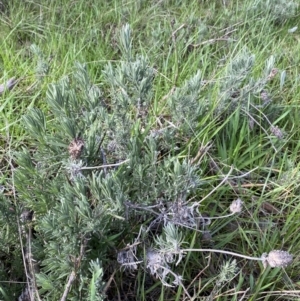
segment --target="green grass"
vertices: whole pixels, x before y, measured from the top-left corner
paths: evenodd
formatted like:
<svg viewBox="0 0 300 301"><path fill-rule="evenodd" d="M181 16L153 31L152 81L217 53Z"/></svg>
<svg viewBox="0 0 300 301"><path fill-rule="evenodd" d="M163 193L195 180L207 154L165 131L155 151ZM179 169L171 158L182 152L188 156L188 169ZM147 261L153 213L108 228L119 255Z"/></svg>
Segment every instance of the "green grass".
<svg viewBox="0 0 300 301"><path fill-rule="evenodd" d="M238 253L257 256L275 249L284 249L295 255L293 265L285 269L263 269L262 264L250 263L237 259L238 271L235 276L220 285L216 282L221 266L230 257L217 254L189 252L179 267L184 279L184 285L196 300L243 300L277 300L300 300L299 264L298 260L300 245L299 218L299 192L300 168L299 163L300 83L300 30L288 34L288 29L298 25L299 9L292 15L276 15L275 5L269 10L263 10L265 3L254 7L254 3L268 2L234 0L188 1L171 0L161 1L101 1L97 0L57 1L45 0L12 1L4 2L5 10L0 16L0 77L1 83L14 76L21 79L16 87L0 96L0 184L4 186L11 177L12 153L24 147L32 149L32 140L23 129L21 118L31 107L38 107L45 113L49 122L48 127L55 132L55 124L51 124L52 115L45 101L48 85L73 72L76 61L85 63L91 78L109 100L109 87L102 70L110 62L114 67L124 59L119 40L119 33L123 25L128 23L132 31L133 57L143 54L155 70L154 89L151 111L154 124L157 117L169 115L167 101L172 97L172 87L180 87L200 69L205 82L198 97L206 106L189 137L180 137L180 158L193 158L202 146L202 153L198 168L202 170L203 184L196 199L204 215L217 216L226 214L231 201L239 197L244 201L244 210L241 215L224 220L213 220L209 228L212 237L212 241L201 241L201 235L196 231L187 233L188 248L201 248L206 245L219 249L233 250ZM227 91L228 67L245 49L255 56L254 68L246 77L241 86L246 89L250 76L256 80L262 76L268 59L273 55L278 74L265 85L272 101L265 110L251 107L252 102L262 105L259 94L250 96L245 105L231 108L229 103L223 105L222 100ZM132 300L184 300L184 291L181 286L170 288L153 279L141 269L133 275L126 275L118 268L107 292L110 299L115 295ZM11 298L17 285L12 280L10 285L0 283L0 293L6 301ZM270 130L270 125L277 126L285 133L280 140ZM129 243L139 229L137 224L132 234L124 244ZM108 282L112 273L107 269L103 281ZM286 71L285 83L281 86L281 71ZM214 191L227 174L229 178ZM35 52L32 45L36 45L41 52ZM9 187L5 193L10 194L13 188ZM251 170L250 175L239 177ZM10 235L1 229L2 235ZM250 120L255 120L252 128Z"/></svg>

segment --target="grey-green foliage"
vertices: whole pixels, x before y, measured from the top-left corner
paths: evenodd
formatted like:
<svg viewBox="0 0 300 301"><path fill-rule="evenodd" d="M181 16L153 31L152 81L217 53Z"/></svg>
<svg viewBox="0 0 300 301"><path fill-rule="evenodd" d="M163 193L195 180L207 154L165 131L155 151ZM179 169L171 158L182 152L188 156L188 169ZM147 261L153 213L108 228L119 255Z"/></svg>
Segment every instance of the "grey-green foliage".
<svg viewBox="0 0 300 301"><path fill-rule="evenodd" d="M219 273L216 277L215 280L215 284L210 293L210 296L206 300L210 300L214 298L221 293L224 285L225 287L228 283L230 285L231 281L235 278L240 271L236 259L232 259L234 260L230 260L223 262L219 269Z"/></svg>
<svg viewBox="0 0 300 301"><path fill-rule="evenodd" d="M111 87L111 94L110 96L112 108L112 117L106 125L107 131L110 140L107 145L109 149L114 151L119 157L124 157L126 150L125 141L129 140L132 128L137 121L140 121L143 127L147 126L148 112L152 95L152 83L154 76L154 72L149 66L145 58L140 56L133 61L123 61L118 66L114 67L110 64L107 65L104 71L105 78Z"/></svg>
<svg viewBox="0 0 300 301"><path fill-rule="evenodd" d="M171 223L168 223L163 229L163 233L154 240L156 245L156 249L160 252L161 252L163 256L167 256L168 254L171 259L176 253L178 255L183 243L184 243L183 235L178 229L178 228Z"/></svg>
<svg viewBox="0 0 300 301"><path fill-rule="evenodd" d="M38 80L42 80L44 76L46 76L48 73L50 68L48 63L43 53L39 47L35 44L31 44L30 48L32 52L36 57L37 62L36 69L36 76Z"/></svg>
<svg viewBox="0 0 300 301"><path fill-rule="evenodd" d="M47 122L43 112L36 109L31 110L23 119L25 126L36 142L36 149L31 153L25 150L17 155L17 160L19 167L15 175L15 181L22 206L34 211L36 220L34 224L36 234L32 244L35 259L39 261L40 269L37 282L45 299L53 300L61 298L66 282L73 270L77 274L76 283L69 295L69 300L77 300L78 296L87 295L92 300L101 300L101 293L99 284L102 280L102 273L93 266L93 273L88 273L88 264L104 258L108 247L106 231L112 231L110 224L122 210L122 202L125 197L119 179L115 177L114 169L107 175L102 171L89 172L80 169L84 166L102 164L104 160L101 151L101 141L104 135L102 130L105 119L104 106L101 101L101 94L99 89L91 84L84 66L78 63L74 77L75 85L67 78L62 79L59 83L50 86L47 95L47 100L52 113L51 120ZM78 137L84 138L84 149L80 159L71 158L67 146ZM97 247L93 254L89 256L85 255L91 251L91 242Z"/></svg>
<svg viewBox="0 0 300 301"><path fill-rule="evenodd" d="M56 85L49 87L48 102L53 113L55 122L54 133L48 130L45 121L45 117L41 111L34 109L23 119L28 130L37 141L37 148L31 156L26 150L18 155L19 168L15 176L16 185L20 195L20 203L35 212L36 218L35 228L37 232L33 245L42 268L38 278L38 284L42 289L43 294L51 299L58 299L64 288L64 281L74 269L81 277L78 286L70 296L75 299L80 294L90 294L95 299L101 292L95 291L95 284L91 286L94 294L85 288L93 282L98 283L99 279L94 278L100 273L90 275L92 279L87 276L85 266L92 260L104 257L107 250L106 231L112 230L109 225L114 218L118 217L125 196L118 178L112 172L107 175L102 172L89 173L80 170L83 165L104 163L100 150L101 131L103 119L101 101L97 98L100 94L97 89L90 85L83 66L78 64L75 76L79 88L77 94L67 79ZM85 149L80 160L69 159L68 143L80 134L85 140ZM91 257L86 257L85 252L81 254L83 249L90 251L88 240L97 240L97 252ZM77 261L81 262L77 268Z"/></svg>
<svg viewBox="0 0 300 301"><path fill-rule="evenodd" d="M224 78L221 82L218 103L216 110L217 113L223 113L226 111L231 112L235 110L236 108L241 107L246 110L251 110L249 103L256 106L259 108L266 106L271 100L268 91L268 82L275 74L272 75L272 72L279 72L275 67L275 60L274 56L270 56L266 62L261 77L254 76L255 60L255 56L249 52L248 48L241 48L243 49L234 56L227 65L225 71ZM261 98L262 99L261 103L257 100ZM282 74L285 74L283 70ZM282 85L284 82L283 78Z"/></svg>
<svg viewBox="0 0 300 301"><path fill-rule="evenodd" d="M120 41L119 46L123 56L127 61L131 61L132 57L132 43L131 30L129 25L128 23L123 26L121 31L120 32L119 43Z"/></svg>
<svg viewBox="0 0 300 301"><path fill-rule="evenodd" d="M42 270L38 276L38 284L45 297L51 300L59 298L62 294L66 280L74 269L79 276L77 280L78 285L70 294L74 300L81 294L101 295L101 291L95 290L95 286L102 278L98 272L88 275L86 268L90 261L104 258L107 251L107 237L106 232L111 230L110 222L114 219L110 214L117 214L120 207L113 195L119 191L113 189L114 185L110 185L111 191L101 190L101 184L105 186L109 178L105 178L101 173L97 174L97 180L88 177L76 178L71 181L66 181L68 175L64 170L58 171L53 179L48 178L46 182L39 184L41 180L33 171L31 174L21 169L16 173L16 184L21 195L20 200L26 207L34 210L36 219L35 225L36 237L32 242L35 259L39 261ZM91 252L90 240L97 246L97 252L91 256L87 256L86 252ZM26 174L28 181L22 181L21 175ZM25 194L26 190L31 190L30 196ZM94 293L87 289L89 284ZM97 183L97 189L93 188ZM89 190L92 196L89 197Z"/></svg>
<svg viewBox="0 0 300 301"><path fill-rule="evenodd" d="M154 70L149 65L147 59L143 56L137 55L134 59L132 51L131 32L128 24L123 26L120 35L120 48L124 58L118 66L113 66L112 63L107 64L103 72L106 80L110 86L111 95L109 95L112 112L112 118L106 123L107 133L110 139L107 143L108 150L115 152L117 156L122 157L126 156L126 144L130 137L131 131L136 122L140 121L142 127L146 127L148 120L148 111L150 108L153 91Z"/></svg>
<svg viewBox="0 0 300 301"><path fill-rule="evenodd" d="M182 162L175 158L168 156L162 159L159 159L159 153L157 150L157 146L153 139L146 139L143 146L144 150L140 152L137 152L136 158L140 157L139 159L135 159L132 166L133 172L130 180L133 184L129 184L126 178L126 183L131 186L131 199L139 204L153 204L153 200L157 200L160 199L163 203L168 204L179 201L185 201L188 195L195 193L202 183L199 179L201 172L189 162L184 160Z"/></svg>
<svg viewBox="0 0 300 301"><path fill-rule="evenodd" d="M98 259L94 261L93 260L90 262L90 266L89 271L91 272L92 276L91 280L90 281L90 285L88 290L89 294L88 299L90 301L100 301L104 300L103 296L100 292L104 290L104 284L101 280L103 276L103 270L101 264Z"/></svg>
<svg viewBox="0 0 300 301"><path fill-rule="evenodd" d="M171 195L175 200L179 198L186 199L187 195L194 192L198 189L201 184L199 177L200 171L188 161L181 161L180 163L178 159L172 160L167 158L163 163L162 170L158 172L159 178L159 183L162 190L164 186L165 193L170 197ZM168 177L165 176L168 175Z"/></svg>
<svg viewBox="0 0 300 301"><path fill-rule="evenodd" d="M174 273L169 265L171 263L176 261L175 266L179 264L183 257L183 255L180 248L183 243L183 234L172 224L170 223L164 227L162 235L161 235L154 239L155 244L153 248L148 248L146 255L147 268L150 272L153 275L160 279L163 285L170 286L176 286L180 284L182 279L181 275Z"/></svg>
<svg viewBox="0 0 300 301"><path fill-rule="evenodd" d="M247 9L248 13L256 15L260 15L261 13L265 18L266 14L269 18L277 23L281 23L295 16L296 14L297 8L299 7L299 3L297 1L291 0L255 0L254 2L247 5Z"/></svg>
<svg viewBox="0 0 300 301"><path fill-rule="evenodd" d="M154 73L146 58L132 53L129 27L125 26L121 33L121 48L123 60L116 64L109 63L103 70L106 89L105 93L92 80L85 65L77 62L73 74L49 86L46 97L50 113L46 116L40 109L31 109L23 119L25 127L33 140L34 147L29 150L25 148L15 155L18 168L14 176L20 209L33 210L35 218L32 224L35 234L32 240L33 257L40 265L40 272L36 275L37 283L44 300L60 300L69 278L74 272L76 278L68 293L68 300L102 300L103 279L102 264L107 263L109 254L120 244L119 237L122 231L127 231L129 238L133 235L131 221L135 221L135 215L143 215L147 219L156 218L160 213L158 208L156 214L141 210L138 212L128 207L128 201L135 206L168 206L175 224L186 225L185 219L181 219L177 204L184 205L189 220L193 218L193 209L188 206L187 197L196 192L201 183L198 176L201 172L187 160L178 160L175 147L176 141L176 131L169 131L171 144L163 148L161 141L166 137L152 135L152 123L148 114L153 104ZM197 114L202 110L198 100L201 89L201 75L199 71L196 75L176 90L171 100L171 118L173 123L187 133L196 125ZM173 153L168 155L163 154L167 150ZM106 164L118 164L110 168Z"/></svg>
<svg viewBox="0 0 300 301"><path fill-rule="evenodd" d="M224 282L227 282L231 280L236 274L238 270L236 259L233 260L224 262L220 268L220 272L217 278L216 284L217 286L221 286Z"/></svg>
<svg viewBox="0 0 300 301"><path fill-rule="evenodd" d="M194 76L184 82L182 86L176 89L174 93L170 98L169 103L170 109L172 113L174 124L182 130L185 135L190 136L193 132L197 126L197 122L201 116L206 110L208 105L206 101L200 98L201 89L204 83L201 72L199 70Z"/></svg>

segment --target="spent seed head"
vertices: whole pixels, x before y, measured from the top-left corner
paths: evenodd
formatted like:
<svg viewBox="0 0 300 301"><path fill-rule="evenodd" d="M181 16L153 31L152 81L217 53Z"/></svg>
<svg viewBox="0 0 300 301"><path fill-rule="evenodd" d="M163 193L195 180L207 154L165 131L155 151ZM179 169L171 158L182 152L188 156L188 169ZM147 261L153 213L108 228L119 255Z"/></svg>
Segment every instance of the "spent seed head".
<svg viewBox="0 0 300 301"><path fill-rule="evenodd" d="M264 253L262 256L263 264L266 269L267 266L274 267L285 267L292 263L293 259L293 255L292 255L286 251L278 250L274 250L269 253L270 254Z"/></svg>
<svg viewBox="0 0 300 301"><path fill-rule="evenodd" d="M282 139L284 135L282 131L278 126L274 126L272 125L270 129L271 133L277 137L278 139Z"/></svg>
<svg viewBox="0 0 300 301"><path fill-rule="evenodd" d="M230 212L235 214L236 213L240 213L242 211L242 207L243 203L241 199L239 198L235 200L231 203L230 208Z"/></svg>
<svg viewBox="0 0 300 301"><path fill-rule="evenodd" d="M279 70L277 68L273 68L267 78L268 81L273 79L275 77Z"/></svg>
<svg viewBox="0 0 300 301"><path fill-rule="evenodd" d="M80 138L76 138L72 140L68 147L69 154L72 159L74 160L79 158L82 152L84 145L84 141Z"/></svg>

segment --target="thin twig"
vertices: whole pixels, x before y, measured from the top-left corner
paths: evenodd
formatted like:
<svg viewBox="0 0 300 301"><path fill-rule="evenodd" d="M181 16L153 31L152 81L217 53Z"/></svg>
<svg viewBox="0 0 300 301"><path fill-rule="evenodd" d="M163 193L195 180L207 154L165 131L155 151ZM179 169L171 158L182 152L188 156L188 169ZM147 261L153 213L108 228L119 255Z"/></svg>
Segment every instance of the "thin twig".
<svg viewBox="0 0 300 301"><path fill-rule="evenodd" d="M192 299L190 295L185 287L182 282L179 276L170 269L162 265L159 265L160 268L165 270L169 273L173 275L183 289L185 293L188 297L191 301ZM169 286L171 286L165 282L162 278L160 278L162 281L164 283Z"/></svg>
<svg viewBox="0 0 300 301"><path fill-rule="evenodd" d="M113 167L119 166L129 161L129 159L125 160L121 162L113 164L102 165L98 166L82 167L79 169L82 170L99 169Z"/></svg>
<svg viewBox="0 0 300 301"><path fill-rule="evenodd" d="M158 71L159 70L153 67L152 68L156 74L158 74L166 79L167 81L172 82L172 80L170 79L162 73Z"/></svg>
<svg viewBox="0 0 300 301"><path fill-rule="evenodd" d="M264 259L260 257L253 257L237 253L229 251L214 249L182 249L181 252L193 252L191 251L200 252L209 252L225 254L246 259L258 261L263 261Z"/></svg>
<svg viewBox="0 0 300 301"><path fill-rule="evenodd" d="M236 31L238 29L234 29L234 30L228 32L224 35L221 37L217 38L213 38L202 42L197 44L192 44L188 45L191 46L195 48L196 48L203 45L208 44L209 44L219 41L228 41L230 38L232 41L236 41L235 39L231 39L228 35Z"/></svg>
<svg viewBox="0 0 300 301"><path fill-rule="evenodd" d="M220 32L226 32L228 29L233 28L240 25L245 24L241 21L236 23L232 25L230 25L230 26L220 30ZM230 34L232 31L229 31Z"/></svg>
<svg viewBox="0 0 300 301"><path fill-rule="evenodd" d="M224 38L220 37L222 38L218 38L207 40L197 44L191 44L188 46L193 46L191 47L196 48L206 44L213 43L219 41L227 41L231 38L227 37L222 37ZM234 40L232 41L237 41L235 40Z"/></svg>
<svg viewBox="0 0 300 301"><path fill-rule="evenodd" d="M187 25L183 24L181 26L174 31L172 33L171 37L174 38L175 37L177 32L186 26Z"/></svg>
<svg viewBox="0 0 300 301"><path fill-rule="evenodd" d="M254 171L258 169L258 167L255 168L241 175L237 176L235 176L232 178L230 179L234 179L243 178L247 176L253 172Z"/></svg>
<svg viewBox="0 0 300 301"><path fill-rule="evenodd" d="M199 165L203 157L208 151L212 146L211 142L209 141L205 146L201 145L195 157L190 160L191 165L192 164L195 164L195 166ZM196 162L197 160L197 164Z"/></svg>
<svg viewBox="0 0 300 301"><path fill-rule="evenodd" d="M280 294L282 297L282 294L295 294L296 297L299 297L300 293L300 290L279 290L277 291L261 291L260 294L266 294L271 295Z"/></svg>
<svg viewBox="0 0 300 301"><path fill-rule="evenodd" d="M33 263L34 259L32 257L31 243L32 233L31 225L28 226L27 245L27 258L29 269L32 279L32 283L34 291L34 293L39 301L41 301L41 299L39 295L37 286L35 274L36 272L35 264Z"/></svg>
<svg viewBox="0 0 300 301"><path fill-rule="evenodd" d="M76 270L80 267L83 256L84 257L86 245L87 245L88 239L84 236L83 235L80 249L80 253L78 257L74 260L74 269L71 273L70 275L67 283L62 297L60 301L65 301L70 290L72 284L76 278L76 275L75 270Z"/></svg>
<svg viewBox="0 0 300 301"><path fill-rule="evenodd" d="M210 255L207 263L207 264L196 276L191 282L187 288L188 290L191 286L192 287L193 284L197 279L198 278L205 272L205 270L209 268L211 260L211 256Z"/></svg>
<svg viewBox="0 0 300 301"><path fill-rule="evenodd" d="M244 292L242 297L241 297L239 301L241 301L245 298L246 294L250 289L251 288L247 288Z"/></svg>
<svg viewBox="0 0 300 301"><path fill-rule="evenodd" d="M164 102L169 96L173 94L176 88L176 86L173 86L169 92L165 95L164 95L160 101L160 103L164 103Z"/></svg>
<svg viewBox="0 0 300 301"><path fill-rule="evenodd" d="M69 277L68 281L66 285L66 287L64 291L63 295L60 301L65 301L67 300L67 296L70 290L72 284L75 279L75 271L72 271Z"/></svg>
<svg viewBox="0 0 300 301"><path fill-rule="evenodd" d="M110 285L113 280L115 273L116 275L116 270L114 270L114 271L107 282L103 290L103 294L106 295L106 293Z"/></svg>

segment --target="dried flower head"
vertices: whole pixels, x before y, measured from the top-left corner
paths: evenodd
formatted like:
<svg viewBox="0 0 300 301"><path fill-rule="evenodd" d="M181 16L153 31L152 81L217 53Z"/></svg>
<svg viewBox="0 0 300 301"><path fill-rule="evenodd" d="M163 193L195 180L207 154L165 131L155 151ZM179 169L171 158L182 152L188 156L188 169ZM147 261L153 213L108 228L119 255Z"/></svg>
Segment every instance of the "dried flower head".
<svg viewBox="0 0 300 301"><path fill-rule="evenodd" d="M269 253L270 254L265 253L262 255L262 259L264 267L266 268L267 266L274 267L285 267L289 265L292 261L293 260L293 256L287 252L286 251L278 250L274 250Z"/></svg>
<svg viewBox="0 0 300 301"><path fill-rule="evenodd" d="M30 210L27 209L23 210L20 217L21 221L25 223L26 222L32 221L33 220L34 212L31 210Z"/></svg>
<svg viewBox="0 0 300 301"><path fill-rule="evenodd" d="M272 134L276 136L278 139L282 139L283 137L283 133L279 127L277 126L271 126L270 130Z"/></svg>
<svg viewBox="0 0 300 301"><path fill-rule="evenodd" d="M170 206L169 211L167 222L171 222L175 225L182 225L195 228L197 225L196 219L197 213L197 205L193 204L189 206L185 204L180 200L176 202L175 202Z"/></svg>
<svg viewBox="0 0 300 301"><path fill-rule="evenodd" d="M81 169L83 166L83 162L80 160L75 161L71 159L70 158L68 162L65 162L65 167L70 176L70 180L72 180L72 181L79 178L84 179L84 175L82 174Z"/></svg>
<svg viewBox="0 0 300 301"><path fill-rule="evenodd" d="M263 101L263 105L266 105L272 101L267 91L266 90L262 90L260 93L260 96Z"/></svg>
<svg viewBox="0 0 300 301"><path fill-rule="evenodd" d="M170 287L174 285L178 285L182 283L182 276L176 274L176 273L172 272L165 259L165 256L159 252L155 251L156 250L149 249L146 254L147 262L147 267L150 271L150 273L161 281L163 285ZM173 275L173 278L172 285L169 283L170 279Z"/></svg>
<svg viewBox="0 0 300 301"><path fill-rule="evenodd" d="M278 72L278 69L277 68L273 68L267 78L268 81L274 78Z"/></svg>
<svg viewBox="0 0 300 301"><path fill-rule="evenodd" d="M242 211L242 207L243 203L241 199L239 198L235 200L231 203L230 208L230 212L233 213L240 213Z"/></svg>
<svg viewBox="0 0 300 301"><path fill-rule="evenodd" d="M72 159L78 159L80 156L84 146L84 141L80 138L76 138L72 140L68 147L69 154Z"/></svg>
<svg viewBox="0 0 300 301"><path fill-rule="evenodd" d="M146 254L147 262L147 267L150 271L151 274L157 277L160 277L163 273L164 272L163 269L164 266L167 266L163 255L158 252L151 249L149 250L148 250Z"/></svg>
<svg viewBox="0 0 300 301"><path fill-rule="evenodd" d="M130 248L127 250L121 250L118 252L117 259L118 263L122 265L121 266L130 270L136 270L138 266L137 264L141 263L141 261L136 261L136 257L132 249Z"/></svg>

